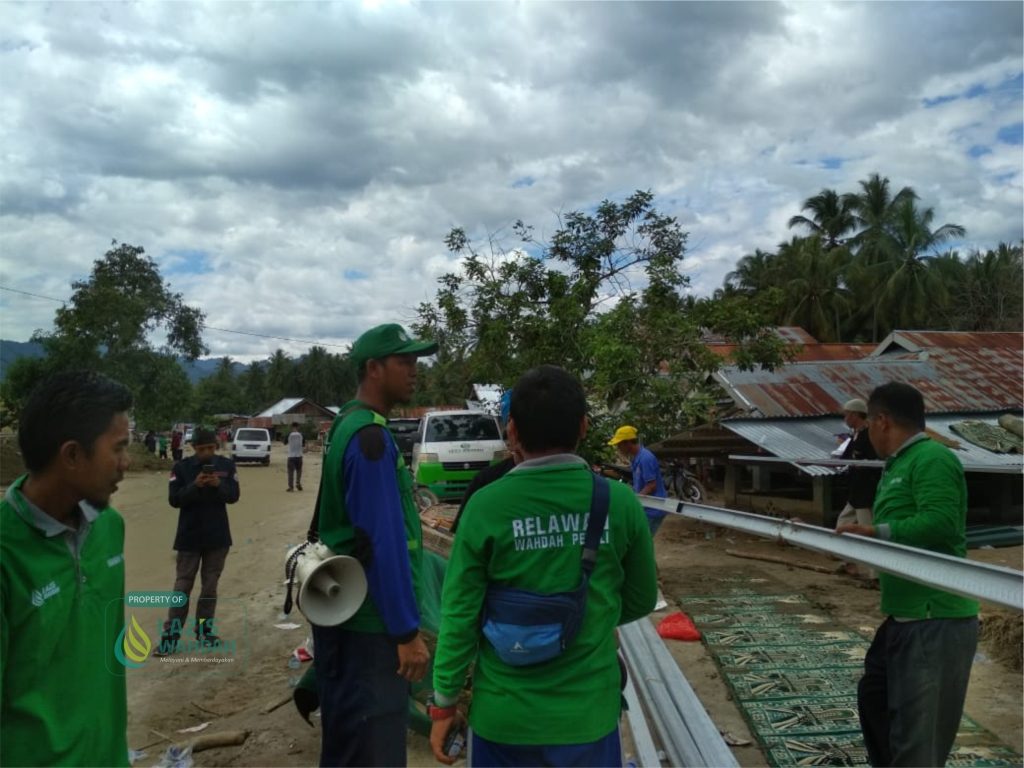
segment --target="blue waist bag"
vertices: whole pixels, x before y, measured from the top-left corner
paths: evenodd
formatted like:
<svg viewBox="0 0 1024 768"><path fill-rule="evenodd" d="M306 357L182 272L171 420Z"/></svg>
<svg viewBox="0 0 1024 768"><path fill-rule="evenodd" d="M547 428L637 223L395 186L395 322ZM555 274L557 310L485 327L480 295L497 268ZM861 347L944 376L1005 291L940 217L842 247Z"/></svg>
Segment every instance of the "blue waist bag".
<svg viewBox="0 0 1024 768"><path fill-rule="evenodd" d="M500 585L489 585L485 597L482 619L482 632L502 661L510 666L527 666L547 661L561 654L574 640L582 625L590 576L595 566L598 548L607 517L609 502L608 482L603 478L593 475L593 490L589 517L581 559L582 574L579 586L571 591L552 594L543 594Z"/></svg>

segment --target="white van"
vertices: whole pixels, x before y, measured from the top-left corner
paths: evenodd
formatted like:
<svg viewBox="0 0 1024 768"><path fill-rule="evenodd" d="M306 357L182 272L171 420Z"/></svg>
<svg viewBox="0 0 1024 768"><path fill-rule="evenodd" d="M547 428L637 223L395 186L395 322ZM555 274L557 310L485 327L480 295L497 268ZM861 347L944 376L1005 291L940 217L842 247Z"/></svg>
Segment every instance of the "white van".
<svg viewBox="0 0 1024 768"><path fill-rule="evenodd" d="M510 456L501 434L497 417L482 411L434 411L423 416L417 443L413 446L412 471L417 485L427 488L441 499L461 498L471 480L481 470Z"/></svg>
<svg viewBox="0 0 1024 768"><path fill-rule="evenodd" d="M266 466L270 464L271 444L270 432L264 428L256 428L242 427L235 432L231 446L231 457L236 462L249 461L259 462Z"/></svg>

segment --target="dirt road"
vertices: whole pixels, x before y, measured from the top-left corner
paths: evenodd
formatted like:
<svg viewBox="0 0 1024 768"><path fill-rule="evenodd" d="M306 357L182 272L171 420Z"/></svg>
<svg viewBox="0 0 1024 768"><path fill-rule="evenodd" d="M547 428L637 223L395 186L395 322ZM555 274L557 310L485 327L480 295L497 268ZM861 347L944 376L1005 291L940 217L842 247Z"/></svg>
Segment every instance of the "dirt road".
<svg viewBox="0 0 1024 768"><path fill-rule="evenodd" d="M288 547L304 539L320 473L320 455L307 454L305 492L287 493L283 452L276 447L271 466L240 467L241 501L229 509L234 543L220 584L219 635L238 641L237 659L229 663L170 663L152 659L129 676L129 747L148 747L139 765L154 765L166 745L157 733L184 740L177 730L209 723L203 734L244 728L252 732L244 745L204 751L198 761L204 765L263 766L316 765L319 752L319 720L312 729L301 720L291 702L265 715L264 708L290 694L289 680L303 671L288 668L288 656L308 635L308 627L298 610L282 619L284 555ZM129 591L170 590L174 575L173 537L178 513L166 504L167 472L132 472L113 500L127 521L127 578ZM725 555L726 547L765 553L828 566L834 564L817 555L719 531L713 540L684 520L668 520L659 534L656 547L664 591L671 605L655 619L677 608L671 601L698 581L729 570L749 569L753 563ZM968 714L1013 747L1022 748L1022 677L991 658L995 655L983 644L981 660L975 664L967 706ZM854 579L757 562L756 568L812 599L841 623L869 635L878 622L878 592L859 587ZM718 727L749 740L750 732L702 645L670 642L671 650ZM423 738L409 735L409 765L435 765ZM1020 568L1021 549L985 551L984 558ZM741 765L765 765L763 754L753 745L734 748ZM163 614L155 609L134 611L141 625L151 634ZM301 626L290 631L273 626L287 621Z"/></svg>

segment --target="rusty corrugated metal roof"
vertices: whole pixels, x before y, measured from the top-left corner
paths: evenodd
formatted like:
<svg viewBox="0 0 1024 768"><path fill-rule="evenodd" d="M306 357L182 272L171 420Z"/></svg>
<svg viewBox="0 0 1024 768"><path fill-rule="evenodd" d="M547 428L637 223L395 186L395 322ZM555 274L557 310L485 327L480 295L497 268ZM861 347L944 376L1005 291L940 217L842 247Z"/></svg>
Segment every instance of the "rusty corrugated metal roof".
<svg viewBox="0 0 1024 768"><path fill-rule="evenodd" d="M803 362L827 360L856 360L869 356L876 348L876 344L825 343L814 342L803 344L794 361ZM727 358L737 349L738 345L734 344L707 344L709 350L720 357Z"/></svg>
<svg viewBox="0 0 1024 768"><path fill-rule="evenodd" d="M842 403L853 397L866 398L874 387L890 381L904 381L922 391L928 413L1019 411L1024 407L1024 333L980 333L895 332L868 357L858 360L793 363L773 371L741 371L735 367L725 367L714 376L740 407L753 417L766 418L806 417L840 413Z"/></svg>

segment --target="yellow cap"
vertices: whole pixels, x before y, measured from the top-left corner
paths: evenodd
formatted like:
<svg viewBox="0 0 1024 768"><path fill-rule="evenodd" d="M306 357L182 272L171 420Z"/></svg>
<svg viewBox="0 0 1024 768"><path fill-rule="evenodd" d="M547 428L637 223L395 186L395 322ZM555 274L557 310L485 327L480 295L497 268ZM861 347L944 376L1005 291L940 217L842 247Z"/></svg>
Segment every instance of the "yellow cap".
<svg viewBox="0 0 1024 768"><path fill-rule="evenodd" d="M614 446L624 441L637 440L638 438L638 432L635 427L626 425L618 428L610 441L608 441L608 445Z"/></svg>

